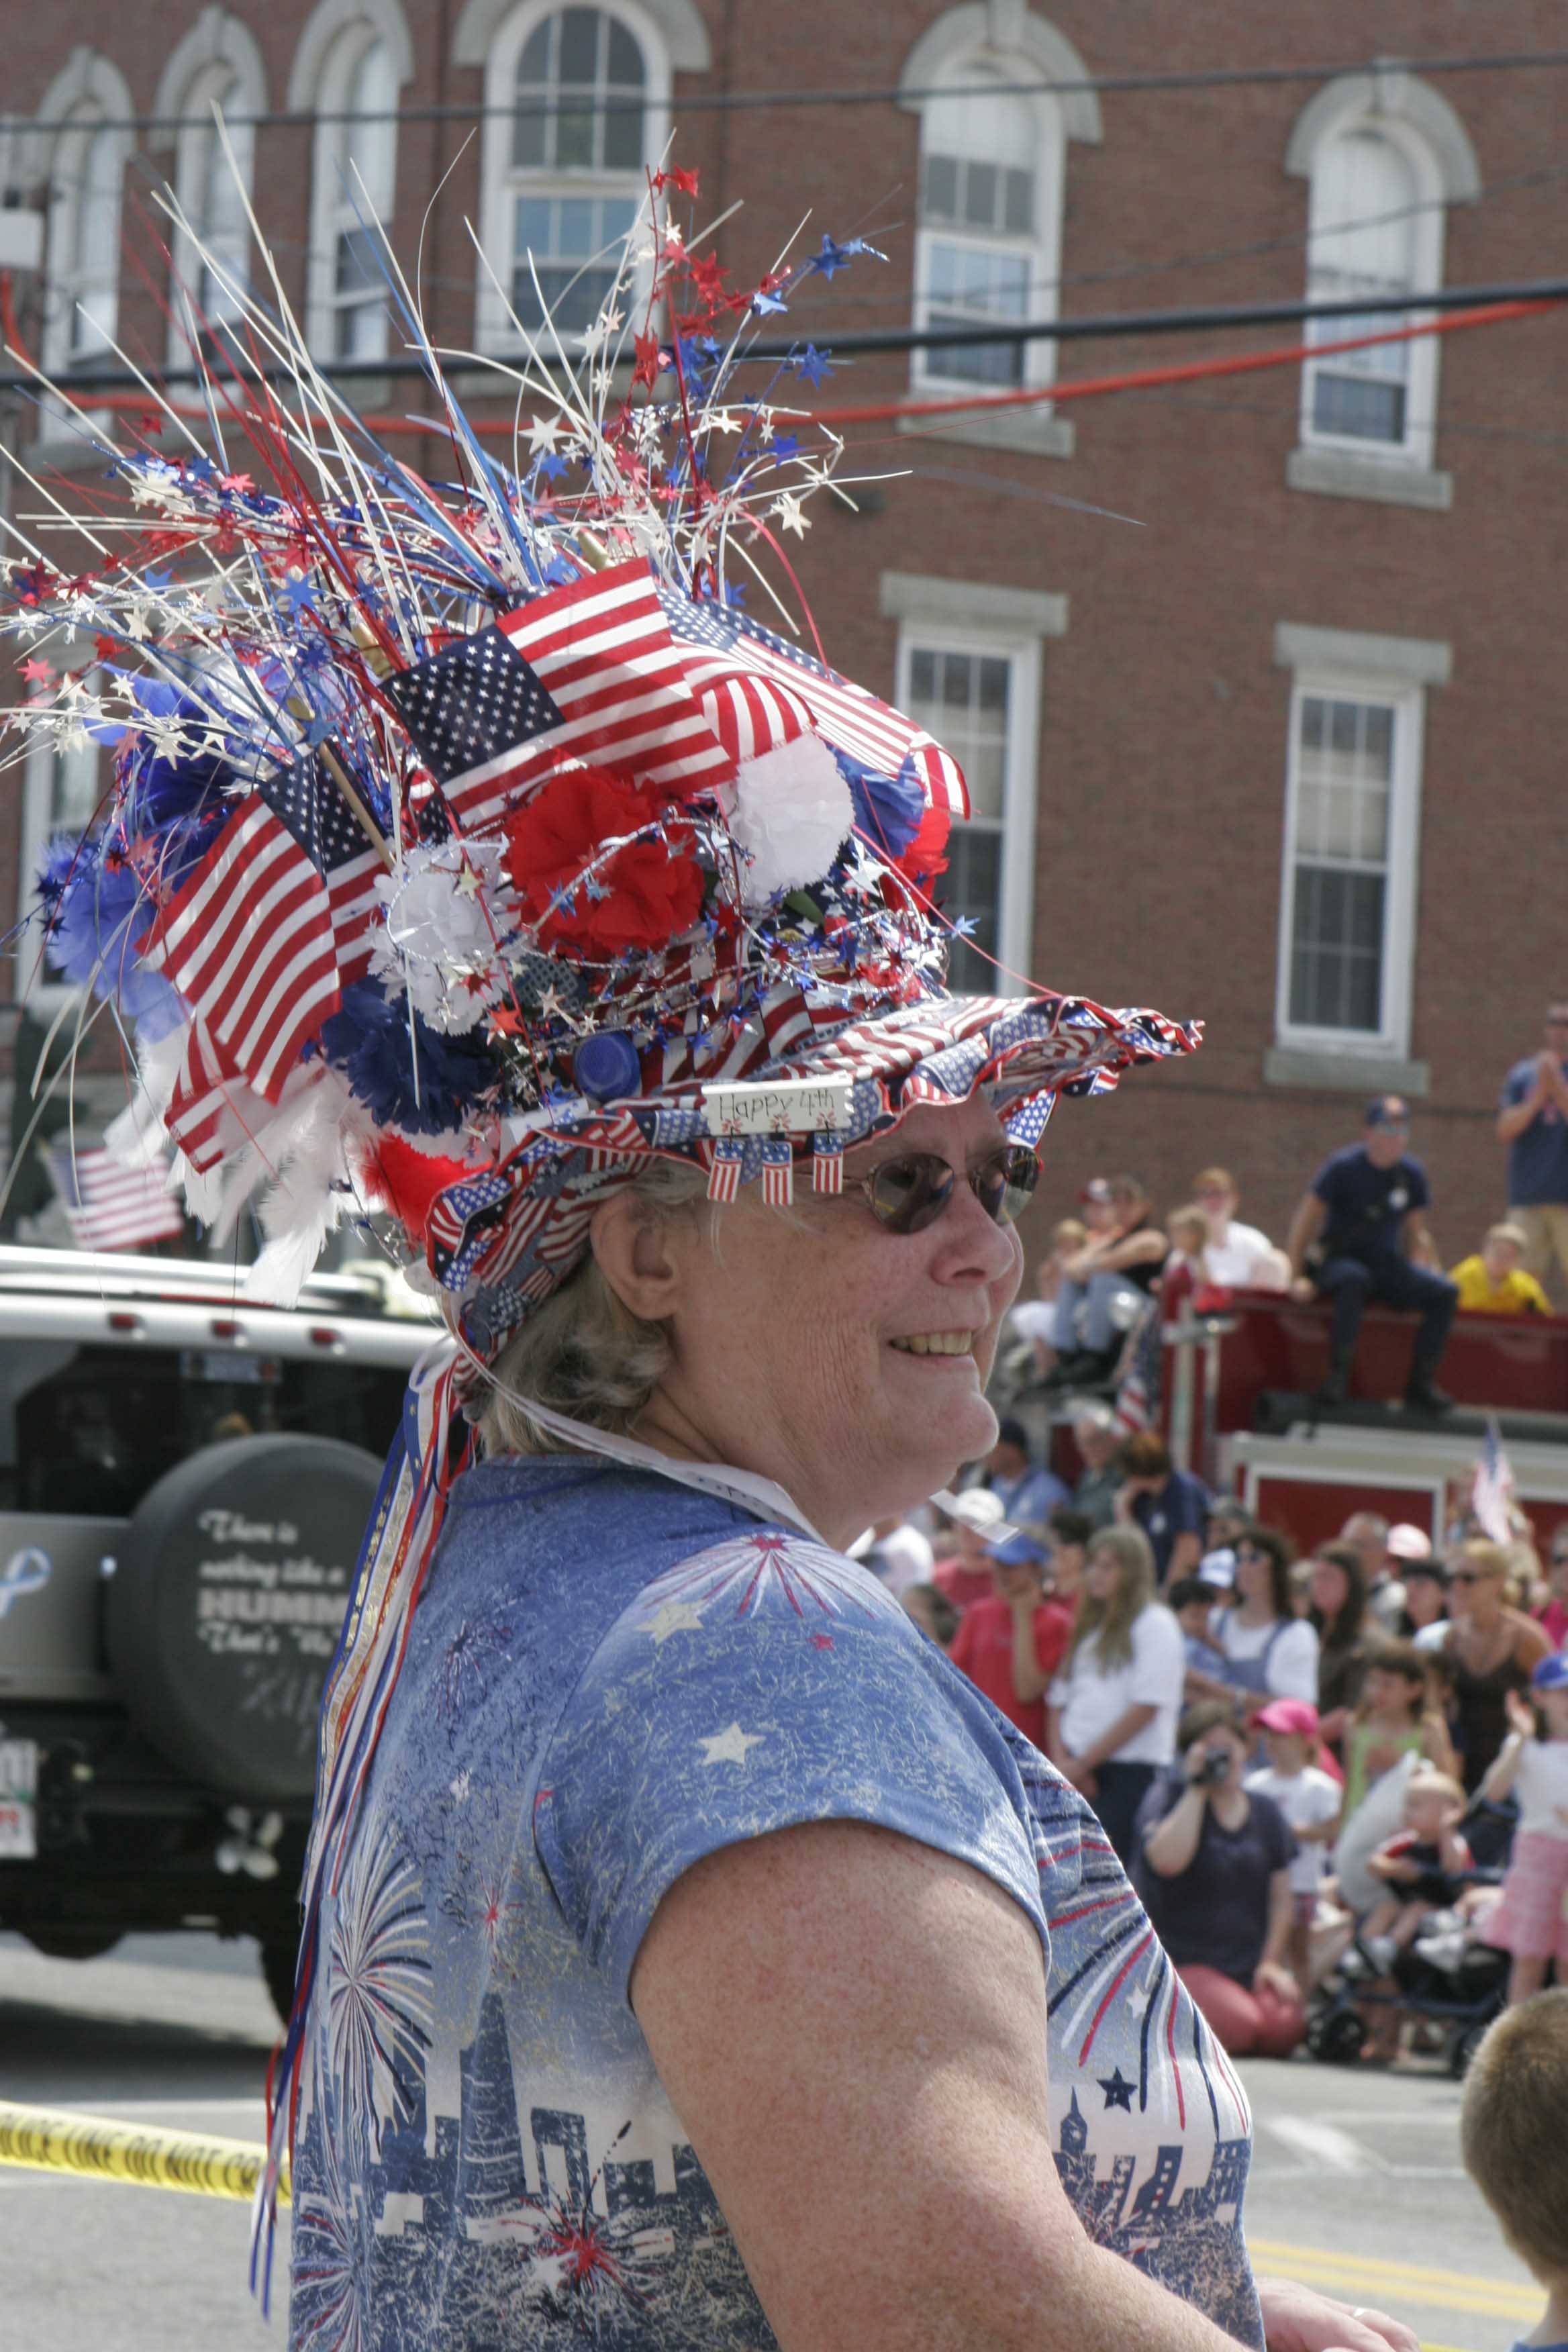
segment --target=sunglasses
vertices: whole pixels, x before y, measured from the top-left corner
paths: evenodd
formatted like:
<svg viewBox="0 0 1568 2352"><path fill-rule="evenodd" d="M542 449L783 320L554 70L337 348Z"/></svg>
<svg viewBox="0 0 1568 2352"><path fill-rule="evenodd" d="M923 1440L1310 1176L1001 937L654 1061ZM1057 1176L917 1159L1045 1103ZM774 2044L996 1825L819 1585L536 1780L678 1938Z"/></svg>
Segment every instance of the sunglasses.
<svg viewBox="0 0 1568 2352"><path fill-rule="evenodd" d="M950 1206L959 1178L952 1164L935 1153L915 1153L886 1160L859 1183L874 1216L886 1231L900 1236L915 1234L931 1227ZM1002 1226L1012 1224L1036 1190L1040 1166L1035 1153L1025 1145L1002 1150L966 1171L965 1180L991 1223Z"/></svg>
<svg viewBox="0 0 1568 2352"><path fill-rule="evenodd" d="M1452 1572L1449 1580L1451 1584L1468 1585L1484 1581L1497 1580L1489 1572L1478 1571L1471 1570L1459 1570Z"/></svg>

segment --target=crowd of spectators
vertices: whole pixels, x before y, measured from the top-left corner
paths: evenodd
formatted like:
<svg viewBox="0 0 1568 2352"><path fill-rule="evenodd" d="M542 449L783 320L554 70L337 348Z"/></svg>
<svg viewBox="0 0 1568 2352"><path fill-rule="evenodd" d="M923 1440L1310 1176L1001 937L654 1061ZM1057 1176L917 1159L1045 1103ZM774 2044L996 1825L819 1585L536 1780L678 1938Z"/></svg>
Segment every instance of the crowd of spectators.
<svg viewBox="0 0 1568 2352"><path fill-rule="evenodd" d="M1457 1498L1443 1540L1363 1511L1299 1559L1289 1537L1173 1466L1163 1441L1151 1429L1119 1437L1108 1408L1091 1401L1074 1418L1079 1473L1072 1490L1034 1458L1022 1423L1011 1423L970 1485L933 1507L931 1529L874 1529L866 1554L925 1633L1089 1800L1204 2012L1232 2053L1283 2053L1300 2042L1314 1988L1352 1941L1375 1969L1392 1968L1439 1912L1509 1951L1521 1998L1555 1965L1568 1980L1568 1519L1542 1558L1524 1526L1506 1547L1485 1537ZM1491 1824L1492 1885L1475 1888L1465 1824L1479 1808ZM1397 2011L1372 2011L1368 2056L1396 2054ZM1516 1811L1529 1822L1518 1843L1529 1886L1511 1870L1497 1895Z"/></svg>

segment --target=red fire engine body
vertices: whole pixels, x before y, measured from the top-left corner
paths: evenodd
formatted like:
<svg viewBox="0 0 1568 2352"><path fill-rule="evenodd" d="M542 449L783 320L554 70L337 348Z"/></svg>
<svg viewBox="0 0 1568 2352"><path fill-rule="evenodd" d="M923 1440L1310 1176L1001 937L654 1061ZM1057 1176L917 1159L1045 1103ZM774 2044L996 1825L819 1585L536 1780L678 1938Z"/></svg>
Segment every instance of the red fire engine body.
<svg viewBox="0 0 1568 2352"><path fill-rule="evenodd" d="M1467 1313L1457 1317L1439 1375L1456 1407L1439 1419L1417 1418L1398 1404L1408 1373L1415 1318L1373 1306L1363 1318L1350 1401L1339 1409L1318 1408L1312 1394L1329 1370L1328 1308L1273 1293L1201 1294L1166 1331L1161 1416L1177 1465L1195 1470L1215 1490L1236 1493L1259 1520L1287 1528L1301 1550L1332 1537L1357 1509L1415 1524L1440 1544L1453 1506L1467 1498L1490 1421L1495 1421L1521 1507L1543 1551L1557 1521L1568 1517L1568 1318Z"/></svg>

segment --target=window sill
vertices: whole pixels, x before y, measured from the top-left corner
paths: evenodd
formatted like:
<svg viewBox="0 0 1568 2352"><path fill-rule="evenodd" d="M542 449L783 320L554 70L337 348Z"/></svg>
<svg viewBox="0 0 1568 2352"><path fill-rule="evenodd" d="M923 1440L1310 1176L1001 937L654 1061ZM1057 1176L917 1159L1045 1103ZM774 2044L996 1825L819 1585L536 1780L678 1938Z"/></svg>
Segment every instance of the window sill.
<svg viewBox="0 0 1568 2352"><path fill-rule="evenodd" d="M1425 1098L1430 1092L1430 1067L1426 1062L1402 1058L1389 1052L1366 1052L1352 1048L1325 1049L1275 1045L1264 1053L1262 1073L1265 1085L1361 1094L1396 1093L1415 1098Z"/></svg>
<svg viewBox="0 0 1568 2352"><path fill-rule="evenodd" d="M973 408L944 415L901 415L897 421L898 431L971 446L1005 449L1023 454L1066 459L1073 457L1076 436L1073 422L1051 413L1046 404L1001 406L988 413L984 394L976 396ZM906 395L910 404L947 396L940 387L931 384Z"/></svg>
<svg viewBox="0 0 1568 2352"><path fill-rule="evenodd" d="M1453 500L1453 478L1446 472L1362 457L1350 452L1304 446L1292 450L1287 459L1286 477L1289 488L1329 496L1361 499L1439 511L1450 510Z"/></svg>

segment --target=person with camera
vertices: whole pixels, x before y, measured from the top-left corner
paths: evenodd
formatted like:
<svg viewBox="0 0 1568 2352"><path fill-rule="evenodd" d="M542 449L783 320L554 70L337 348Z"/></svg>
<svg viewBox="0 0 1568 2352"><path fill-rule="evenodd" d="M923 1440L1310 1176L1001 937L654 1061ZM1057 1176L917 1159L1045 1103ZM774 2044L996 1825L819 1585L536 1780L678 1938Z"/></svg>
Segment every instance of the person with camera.
<svg viewBox="0 0 1568 2352"><path fill-rule="evenodd" d="M1188 1708L1177 1728L1177 1762L1150 1790L1139 1812L1134 1884L1180 1977L1229 2055L1288 2056L1305 2034L1305 2012L1288 1961L1296 1907L1289 1875L1298 1843L1280 1809L1268 1796L1243 1785L1249 1747L1231 1706L1213 1699Z"/></svg>

